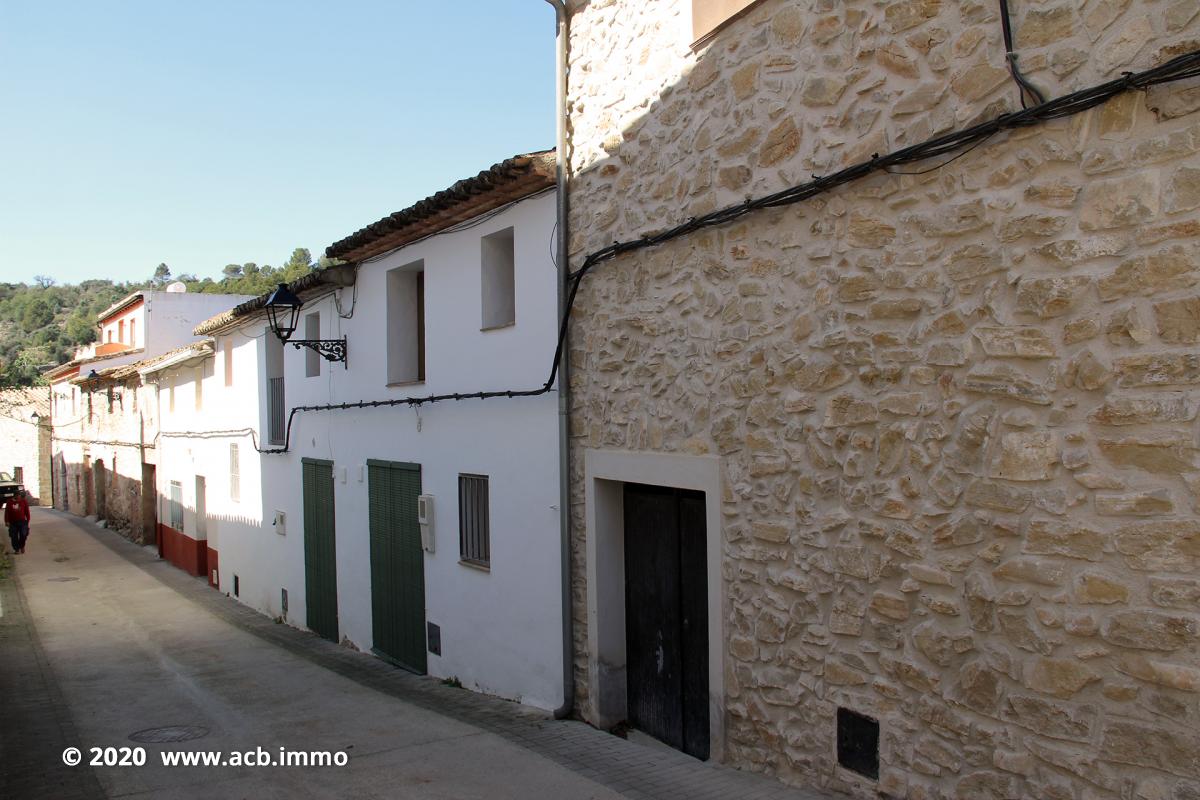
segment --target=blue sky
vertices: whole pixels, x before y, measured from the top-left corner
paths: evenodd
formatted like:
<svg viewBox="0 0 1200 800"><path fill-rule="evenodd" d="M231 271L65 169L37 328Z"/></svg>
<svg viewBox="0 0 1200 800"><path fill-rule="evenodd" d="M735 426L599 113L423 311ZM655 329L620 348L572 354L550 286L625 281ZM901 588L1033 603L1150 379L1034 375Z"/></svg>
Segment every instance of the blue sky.
<svg viewBox="0 0 1200 800"><path fill-rule="evenodd" d="M319 2L303 0L169 2L138 0L0 0L0 281L27 281L40 274L71 284L87 278L143 280L163 261L175 272L217 277L226 263L281 264L295 247L308 247L316 258L327 245L384 216L516 153L554 146L554 11L542 0L459 0L455 2Z"/></svg>

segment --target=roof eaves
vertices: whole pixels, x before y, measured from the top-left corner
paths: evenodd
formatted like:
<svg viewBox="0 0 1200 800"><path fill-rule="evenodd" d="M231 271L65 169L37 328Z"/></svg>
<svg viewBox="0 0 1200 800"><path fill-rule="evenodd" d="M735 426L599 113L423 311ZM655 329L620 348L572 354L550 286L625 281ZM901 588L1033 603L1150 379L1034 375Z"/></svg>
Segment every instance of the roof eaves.
<svg viewBox="0 0 1200 800"><path fill-rule="evenodd" d="M556 172L555 151L551 149L516 156L498 163L470 178L460 180L448 188L366 226L353 234L329 246L326 250L327 257L358 261L372 257L420 239L499 207L554 187Z"/></svg>
<svg viewBox="0 0 1200 800"><path fill-rule="evenodd" d="M303 299L328 286L341 287L353 285L356 278L357 264L340 264L320 269L314 270L287 284L288 289ZM210 336L247 321L253 316L265 312L266 303L273 291L272 290L203 321L193 329L193 334L197 336Z"/></svg>
<svg viewBox="0 0 1200 800"><path fill-rule="evenodd" d="M113 315L143 299L148 290L138 290L119 300L108 308L97 315L97 321L102 322Z"/></svg>

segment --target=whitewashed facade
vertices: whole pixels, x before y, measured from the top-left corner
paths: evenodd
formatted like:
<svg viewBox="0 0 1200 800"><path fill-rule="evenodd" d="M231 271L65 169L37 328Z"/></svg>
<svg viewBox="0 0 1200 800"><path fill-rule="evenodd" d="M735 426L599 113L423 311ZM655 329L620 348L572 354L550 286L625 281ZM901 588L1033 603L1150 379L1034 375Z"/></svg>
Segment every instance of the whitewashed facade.
<svg viewBox="0 0 1200 800"><path fill-rule="evenodd" d="M209 321L196 332L215 336L215 380L220 378L226 340L248 354L240 362L230 419L204 418L209 428L255 428L262 449L287 451L261 455L261 524L249 480L253 450L242 452L242 499L234 533L223 518L214 526L215 499L209 501L208 546L219 551L218 585L258 610L433 676L458 679L465 687L550 709L564 700L557 394L408 406L405 397L540 387L548 378L557 333L556 269L551 250L555 220L552 155L540 154L535 179L516 185L493 167L494 185L480 191L438 195L394 216L403 221L384 243L356 234L360 252L383 250L342 268L337 282L306 278L291 285L304 301L294 339L347 339L347 364L326 360L310 349L282 345L268 332L261 301ZM418 494L432 497L432 530L403 569L385 558L403 526L410 558ZM215 474L227 463L229 439L221 439L204 468ZM387 507L381 486L401 473L405 495ZM294 412L293 408L377 401L399 404ZM314 518L331 507L332 534L314 530ZM271 398L282 382L283 398L272 426ZM326 552L313 542L323 535L329 540ZM259 390L252 414L251 383ZM194 456L207 445L190 444Z"/></svg>
<svg viewBox="0 0 1200 800"><path fill-rule="evenodd" d="M196 340L191 330L202 320L249 297L239 295L140 290L119 300L97 316L98 341L77 353L74 360L49 370L52 456L56 508L103 519L137 542L152 543L156 538L155 501L158 420L154 388L142 385L136 365L149 364Z"/></svg>

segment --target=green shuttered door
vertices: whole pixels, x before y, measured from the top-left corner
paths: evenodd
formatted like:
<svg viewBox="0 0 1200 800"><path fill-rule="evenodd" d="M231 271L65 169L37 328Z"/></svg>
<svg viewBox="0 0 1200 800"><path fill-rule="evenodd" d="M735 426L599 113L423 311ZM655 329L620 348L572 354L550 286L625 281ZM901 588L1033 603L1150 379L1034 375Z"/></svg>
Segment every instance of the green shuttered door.
<svg viewBox="0 0 1200 800"><path fill-rule="evenodd" d="M309 628L323 637L335 642L339 640L337 595L334 492L332 469L332 462L312 459L302 459L306 597L307 623Z"/></svg>
<svg viewBox="0 0 1200 800"><path fill-rule="evenodd" d="M421 491L421 473L419 464L368 460L373 633L374 651L411 671L424 674L427 668L426 656L423 555L417 518L417 498Z"/></svg>

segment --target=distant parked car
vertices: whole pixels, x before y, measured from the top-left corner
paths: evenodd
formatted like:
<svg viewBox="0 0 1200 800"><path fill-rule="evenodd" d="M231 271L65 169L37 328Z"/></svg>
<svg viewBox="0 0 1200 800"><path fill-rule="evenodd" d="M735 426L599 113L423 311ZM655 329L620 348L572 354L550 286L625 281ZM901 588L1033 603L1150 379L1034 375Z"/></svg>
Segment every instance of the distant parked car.
<svg viewBox="0 0 1200 800"><path fill-rule="evenodd" d="M10 473L0 471L0 502L7 500L7 498L24 490L23 484L19 481L15 480Z"/></svg>

